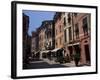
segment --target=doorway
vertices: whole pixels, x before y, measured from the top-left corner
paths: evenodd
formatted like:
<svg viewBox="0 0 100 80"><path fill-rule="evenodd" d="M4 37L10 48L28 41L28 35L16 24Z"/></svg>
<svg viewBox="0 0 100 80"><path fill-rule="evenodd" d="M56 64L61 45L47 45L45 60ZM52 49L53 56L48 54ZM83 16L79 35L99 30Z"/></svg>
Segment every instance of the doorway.
<svg viewBox="0 0 100 80"><path fill-rule="evenodd" d="M71 61L73 61L73 50L71 45L70 47L68 47L70 58Z"/></svg>
<svg viewBox="0 0 100 80"><path fill-rule="evenodd" d="M88 63L90 63L90 56L89 45L85 45L85 47L84 45L85 49L86 61Z"/></svg>

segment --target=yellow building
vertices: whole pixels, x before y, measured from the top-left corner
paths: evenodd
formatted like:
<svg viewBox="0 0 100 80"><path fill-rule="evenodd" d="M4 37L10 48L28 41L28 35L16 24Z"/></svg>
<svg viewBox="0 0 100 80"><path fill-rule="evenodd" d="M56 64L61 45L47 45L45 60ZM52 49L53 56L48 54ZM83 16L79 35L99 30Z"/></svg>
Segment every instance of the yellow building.
<svg viewBox="0 0 100 80"><path fill-rule="evenodd" d="M55 16L54 17L55 31L55 48L63 48L64 46L64 25L63 14L65 13L60 12L56 12Z"/></svg>

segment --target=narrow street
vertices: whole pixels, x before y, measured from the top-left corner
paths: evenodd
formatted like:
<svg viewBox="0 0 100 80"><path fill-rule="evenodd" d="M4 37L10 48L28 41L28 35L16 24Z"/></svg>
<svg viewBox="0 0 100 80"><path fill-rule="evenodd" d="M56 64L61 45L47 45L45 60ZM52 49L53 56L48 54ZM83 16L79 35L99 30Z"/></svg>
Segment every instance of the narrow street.
<svg viewBox="0 0 100 80"><path fill-rule="evenodd" d="M61 63L54 62L52 59L52 61L45 59L44 60L32 61L28 64L27 63L25 67L24 65L24 69L37 69L50 68L55 68L68 67L74 67L75 65L73 62L69 63L59 64Z"/></svg>
<svg viewBox="0 0 100 80"><path fill-rule="evenodd" d="M28 33L28 29L30 29L29 21L31 21L31 17L33 19L33 18L34 16L35 15L31 16L30 15L26 13L28 11L25 11L25 13L23 13L23 22L24 26L23 35L23 52L24 50L23 57L23 62L25 62L23 69L34 69L47 68L70 67L74 67L89 66L91 65L90 48L91 47L90 44L91 39L90 36L90 21L91 17L90 14L82 13L78 13L62 12L42 12L43 16L44 14L45 19L41 19L41 24L34 29L32 26L30 33ZM51 14L51 18L46 16L46 13L48 13L48 15L47 16L50 16ZM33 25L35 22L33 23L33 20L32 20ZM28 12L31 13L29 10ZM37 12L40 14L42 13ZM40 20L40 18L37 19ZM48 20L47 18L48 18L50 19ZM37 17L39 16L38 14ZM32 57L32 61L31 59ZM80 27L81 26L83 27ZM35 59L37 60L34 60Z"/></svg>

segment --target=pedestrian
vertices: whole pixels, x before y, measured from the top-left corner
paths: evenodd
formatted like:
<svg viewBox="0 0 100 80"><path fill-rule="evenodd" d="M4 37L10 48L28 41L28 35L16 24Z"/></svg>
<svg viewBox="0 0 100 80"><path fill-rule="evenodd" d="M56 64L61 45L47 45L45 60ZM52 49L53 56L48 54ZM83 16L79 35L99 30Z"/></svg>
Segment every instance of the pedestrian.
<svg viewBox="0 0 100 80"><path fill-rule="evenodd" d="M70 59L68 53L66 57L66 62L70 62Z"/></svg>
<svg viewBox="0 0 100 80"><path fill-rule="evenodd" d="M78 66L80 59L80 53L78 52L74 54L74 57L75 65Z"/></svg>

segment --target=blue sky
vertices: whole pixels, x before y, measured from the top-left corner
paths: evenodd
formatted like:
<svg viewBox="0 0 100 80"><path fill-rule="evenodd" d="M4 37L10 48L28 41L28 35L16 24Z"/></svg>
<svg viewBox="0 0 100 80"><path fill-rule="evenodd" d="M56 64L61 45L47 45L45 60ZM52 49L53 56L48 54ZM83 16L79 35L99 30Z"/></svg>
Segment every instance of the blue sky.
<svg viewBox="0 0 100 80"><path fill-rule="evenodd" d="M23 14L24 13L29 16L30 21L29 26L28 34L31 35L31 32L36 30L36 28L40 27L42 23L42 21L47 20L53 20L53 19L55 12L51 12L43 11L35 11L27 10L23 10Z"/></svg>

